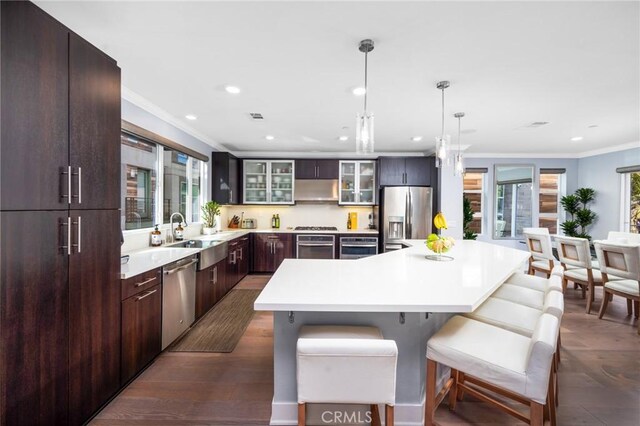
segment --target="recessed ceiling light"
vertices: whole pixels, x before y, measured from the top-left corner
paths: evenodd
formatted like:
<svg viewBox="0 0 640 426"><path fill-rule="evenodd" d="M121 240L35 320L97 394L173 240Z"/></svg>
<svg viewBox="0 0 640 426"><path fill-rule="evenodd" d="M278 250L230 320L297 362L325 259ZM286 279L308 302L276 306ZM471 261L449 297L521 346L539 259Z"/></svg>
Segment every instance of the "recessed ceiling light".
<svg viewBox="0 0 640 426"><path fill-rule="evenodd" d="M596 124L591 124L593 125L589 125L588 128L596 128L600 126Z"/></svg>
<svg viewBox="0 0 640 426"><path fill-rule="evenodd" d="M582 136L578 136L576 137L572 137L571 140L575 142L580 141L584 139Z"/></svg>
<svg viewBox="0 0 640 426"><path fill-rule="evenodd" d="M363 87L357 87L352 90L352 93L357 96L361 96L365 94L366 93L366 89Z"/></svg>
<svg viewBox="0 0 640 426"><path fill-rule="evenodd" d="M346 141L350 138L347 136L343 136L345 135L341 136L338 139L341 141Z"/></svg>
<svg viewBox="0 0 640 426"><path fill-rule="evenodd" d="M272 135L266 135L265 138L266 140L271 141L275 139L276 138Z"/></svg>
<svg viewBox="0 0 640 426"><path fill-rule="evenodd" d="M191 120L197 120L198 117L197 116L192 114L189 114L185 116L186 119Z"/></svg>
<svg viewBox="0 0 640 426"><path fill-rule="evenodd" d="M231 94L239 94L241 91L239 87L235 86L228 85L224 87L226 91Z"/></svg>
<svg viewBox="0 0 640 426"><path fill-rule="evenodd" d="M414 142L419 142L423 139L422 136L415 136L410 139Z"/></svg>

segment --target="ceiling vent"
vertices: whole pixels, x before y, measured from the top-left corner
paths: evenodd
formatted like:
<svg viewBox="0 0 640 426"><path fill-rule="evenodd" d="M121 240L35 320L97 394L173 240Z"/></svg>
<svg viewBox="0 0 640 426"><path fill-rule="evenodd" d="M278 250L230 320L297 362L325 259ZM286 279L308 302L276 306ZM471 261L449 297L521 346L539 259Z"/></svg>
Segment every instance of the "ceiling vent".
<svg viewBox="0 0 640 426"><path fill-rule="evenodd" d="M249 113L250 117L254 120L263 120L264 118L262 114L260 113Z"/></svg>
<svg viewBox="0 0 640 426"><path fill-rule="evenodd" d="M550 124L550 122L544 121L535 121L537 122L533 122L525 126L526 127L532 128L536 128L544 126Z"/></svg>

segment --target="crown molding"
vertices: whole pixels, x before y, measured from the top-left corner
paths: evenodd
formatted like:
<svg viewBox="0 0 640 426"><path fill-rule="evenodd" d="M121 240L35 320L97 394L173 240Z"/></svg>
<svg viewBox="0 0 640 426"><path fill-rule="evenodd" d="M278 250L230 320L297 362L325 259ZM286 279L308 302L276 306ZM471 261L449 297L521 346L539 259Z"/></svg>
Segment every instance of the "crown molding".
<svg viewBox="0 0 640 426"><path fill-rule="evenodd" d="M375 159L379 157L422 157L429 156L429 153L423 152L376 152L372 154L360 155L353 152L312 152L304 151L300 152L290 151L236 151L232 154L240 158L298 158L321 159L331 158L332 159Z"/></svg>
<svg viewBox="0 0 640 426"><path fill-rule="evenodd" d="M173 126L219 151L230 151L226 147L218 142L211 139L207 136L195 129L187 125L168 112L137 93L123 86L121 87L121 97L127 101L144 110Z"/></svg>
<svg viewBox="0 0 640 426"><path fill-rule="evenodd" d="M637 141L598 149L574 153L470 153L465 155L466 158L537 158L557 158L578 159L615 152L627 150L636 148L640 148L640 141Z"/></svg>

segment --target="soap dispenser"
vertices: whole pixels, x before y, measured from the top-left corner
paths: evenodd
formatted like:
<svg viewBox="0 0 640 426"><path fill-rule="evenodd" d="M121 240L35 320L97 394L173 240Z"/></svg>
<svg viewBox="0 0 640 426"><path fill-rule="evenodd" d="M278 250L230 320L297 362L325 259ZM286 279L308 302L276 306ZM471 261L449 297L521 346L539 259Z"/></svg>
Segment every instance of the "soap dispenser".
<svg viewBox="0 0 640 426"><path fill-rule="evenodd" d="M180 241L182 241L184 238L184 229L181 224L183 223L181 222L179 222L177 228L176 228L174 233L175 237L175 240Z"/></svg>
<svg viewBox="0 0 640 426"><path fill-rule="evenodd" d="M151 246L155 247L163 245L162 244L162 234L160 230L159 232L158 226L160 225L156 224L154 229L151 233Z"/></svg>

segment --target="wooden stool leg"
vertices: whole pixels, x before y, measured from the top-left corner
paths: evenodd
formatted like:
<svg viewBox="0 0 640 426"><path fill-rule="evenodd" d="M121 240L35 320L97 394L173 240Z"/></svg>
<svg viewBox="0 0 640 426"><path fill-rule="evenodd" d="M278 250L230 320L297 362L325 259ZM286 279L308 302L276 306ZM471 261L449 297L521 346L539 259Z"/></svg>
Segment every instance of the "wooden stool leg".
<svg viewBox="0 0 640 426"><path fill-rule="evenodd" d="M457 388L457 399L458 401L462 401L464 396L464 390L456 386ZM459 371L458 374L458 383L456 384L463 384L465 379L464 373Z"/></svg>
<svg viewBox="0 0 640 426"><path fill-rule="evenodd" d="M306 424L306 403L299 403L298 406L298 426L305 426Z"/></svg>
<svg viewBox="0 0 640 426"><path fill-rule="evenodd" d="M640 314L640 301L636 300L635 302L634 300L634 304L635 318L639 318Z"/></svg>
<svg viewBox="0 0 640 426"><path fill-rule="evenodd" d="M394 426L394 406L388 405L389 404L385 405L385 426Z"/></svg>
<svg viewBox="0 0 640 426"><path fill-rule="evenodd" d="M589 314L591 310L592 303L594 300L594 285L591 283L590 282L588 286L589 296L587 302L586 313Z"/></svg>
<svg viewBox="0 0 640 426"><path fill-rule="evenodd" d="M376 404L371 404L370 408L371 414L371 425L374 426L381 426L380 414L379 412L378 405Z"/></svg>
<svg viewBox="0 0 640 426"><path fill-rule="evenodd" d="M530 404L530 422L531 426L543 426L544 422L543 405L532 401Z"/></svg>
<svg viewBox="0 0 640 426"><path fill-rule="evenodd" d="M457 392L458 376L459 374L457 370L453 369L451 369L451 377L453 381L452 385L449 391L449 410L454 411L456 406L457 400Z"/></svg>
<svg viewBox="0 0 640 426"><path fill-rule="evenodd" d="M561 334L560 329L558 334L557 349L557 361L559 365L561 362L561 355L560 351L561 347Z"/></svg>
<svg viewBox="0 0 640 426"><path fill-rule="evenodd" d="M425 426L434 426L435 407L436 393L436 380L437 364L435 361L428 359L427 362L427 378L426 376L427 384L426 388L425 419Z"/></svg>
<svg viewBox="0 0 640 426"><path fill-rule="evenodd" d="M566 293L567 288L568 284L568 280L567 279L563 277L562 280L562 290L563 294Z"/></svg>
<svg viewBox="0 0 640 426"><path fill-rule="evenodd" d="M626 299L627 303L627 315L630 316L631 316L633 312L632 311L632 300L630 299Z"/></svg>
<svg viewBox="0 0 640 426"><path fill-rule="evenodd" d="M611 298L609 293L608 293L605 288L603 296L603 300L599 311L599 315L598 316L601 320L607 308L609 302Z"/></svg>
<svg viewBox="0 0 640 426"><path fill-rule="evenodd" d="M552 373L550 376L548 393L547 400L547 404L549 413L549 418L551 426L556 426L556 404L557 404L556 400L557 396L556 391L556 380L554 379L555 373Z"/></svg>

